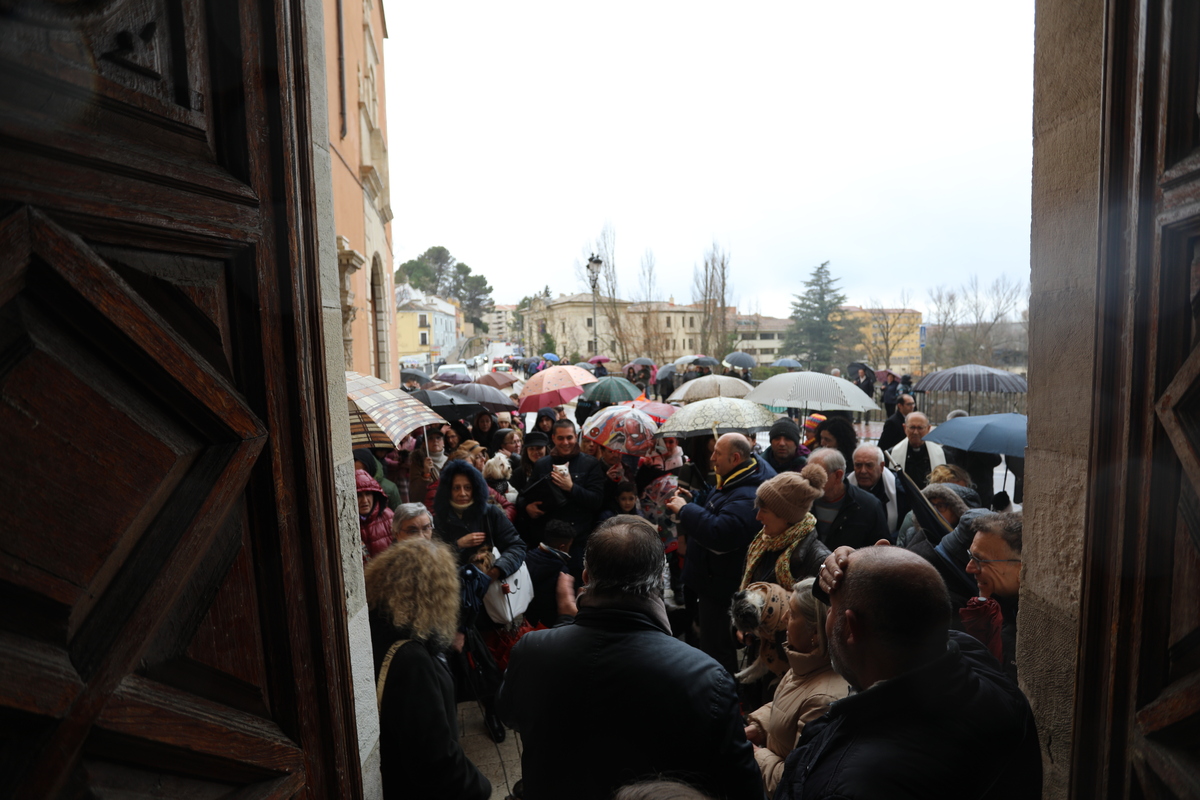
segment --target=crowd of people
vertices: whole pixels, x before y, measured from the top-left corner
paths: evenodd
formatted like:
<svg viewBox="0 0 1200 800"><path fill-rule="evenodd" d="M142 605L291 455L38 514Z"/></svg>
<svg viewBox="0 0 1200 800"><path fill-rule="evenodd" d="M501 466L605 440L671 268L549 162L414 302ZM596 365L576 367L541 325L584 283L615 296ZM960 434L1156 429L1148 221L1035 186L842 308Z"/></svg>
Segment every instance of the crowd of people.
<svg viewBox="0 0 1200 800"><path fill-rule="evenodd" d="M1015 633L1020 584L1021 515L1002 492L993 496L990 463L925 441L931 425L908 393L897 392L880 441L860 441L851 420L834 412L776 421L763 447L743 433L659 440L652 454L634 458L587 439L561 406L539 409L526 433L523 415L482 413L471 419L418 431L394 450L355 450L356 485L377 680L384 796L487 798L492 786L458 744L456 703L472 699L482 706L487 734L499 743L514 729L524 750L517 798L705 797L720 798L913 797L1035 797L1040 793L1041 759L1030 709L1016 682Z"/></svg>

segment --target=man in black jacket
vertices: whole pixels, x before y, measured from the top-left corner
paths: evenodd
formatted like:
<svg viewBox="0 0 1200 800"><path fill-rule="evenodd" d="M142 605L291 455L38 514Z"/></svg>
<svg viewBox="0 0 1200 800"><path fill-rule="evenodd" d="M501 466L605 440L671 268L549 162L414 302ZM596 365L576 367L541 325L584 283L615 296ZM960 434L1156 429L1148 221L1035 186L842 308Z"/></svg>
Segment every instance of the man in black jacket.
<svg viewBox="0 0 1200 800"><path fill-rule="evenodd" d="M906 438L904 430L904 423L906 415L915 410L915 401L911 394L901 394L898 400L895 413L888 417L884 424L878 443L879 448L886 452Z"/></svg>
<svg viewBox="0 0 1200 800"><path fill-rule="evenodd" d="M1034 719L1027 700L983 645L966 634L950 630L950 600L938 572L919 556L896 547L871 547L852 552L844 548L830 556L821 570L821 587L832 598L826 628L833 667L858 692L833 704L825 716L806 725L799 742L788 758L775 800L802 800L806 798L892 798L900 800L992 800L1041 797L1042 765Z"/></svg>
<svg viewBox="0 0 1200 800"><path fill-rule="evenodd" d="M710 657L672 637L661 592L664 553L656 529L640 516L620 515L605 522L591 535L586 554L585 585L574 623L525 635L513 649L498 702L502 720L522 734L522 775L525 800L552 798L608 800L617 788L635 780L667 776L683 779L714 797L761 800L765 795L752 747L745 738L734 681L727 671Z"/></svg>
<svg viewBox="0 0 1200 800"><path fill-rule="evenodd" d="M575 531L575 537L572 547L572 574L577 578L581 577L583 553L587 538L603 505L606 478L603 464L598 460L579 451L575 425L570 420L557 420L552 427L552 451L535 464L530 484L545 478L553 486L562 502L551 508L545 500L532 500L524 494L518 498L518 509L535 521L542 518L562 520L571 524Z"/></svg>
<svg viewBox="0 0 1200 800"><path fill-rule="evenodd" d="M769 432L770 447L764 455L765 460L778 473L789 471L799 472L807 463L807 457L799 450L802 441L799 428L791 419L781 418L771 428Z"/></svg>
<svg viewBox="0 0 1200 800"><path fill-rule="evenodd" d="M838 450L831 448L818 448L809 457L809 462L820 464L829 476L823 497L814 503L812 511L817 520L817 535L830 551L840 546L863 547L872 545L882 538L894 542L894 535L888 531L886 512L880 501L870 493L850 484L846 479L846 459Z"/></svg>

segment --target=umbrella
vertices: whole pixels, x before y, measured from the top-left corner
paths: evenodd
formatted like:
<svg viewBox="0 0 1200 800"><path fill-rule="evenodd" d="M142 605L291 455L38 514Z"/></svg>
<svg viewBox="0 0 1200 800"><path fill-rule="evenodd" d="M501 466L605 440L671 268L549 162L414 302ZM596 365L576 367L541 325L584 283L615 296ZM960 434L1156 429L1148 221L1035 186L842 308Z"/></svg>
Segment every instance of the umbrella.
<svg viewBox="0 0 1200 800"><path fill-rule="evenodd" d="M558 362L560 360L559 356L553 353L545 353L542 355L542 359L554 362Z"/></svg>
<svg viewBox="0 0 1200 800"><path fill-rule="evenodd" d="M423 389L412 393L412 397L428 406L447 420L458 420L472 418L484 410L483 406L462 396L440 391Z"/></svg>
<svg viewBox="0 0 1200 800"><path fill-rule="evenodd" d="M880 382L885 382L888 376L895 376L899 381L900 375L889 369L884 369L880 370L875 370L875 379Z"/></svg>
<svg viewBox="0 0 1200 800"><path fill-rule="evenodd" d="M842 410L847 411L866 411L879 408L874 401L852 383L844 379L823 373L801 371L780 374L770 377L746 395L746 399L772 406L806 408L812 411Z"/></svg>
<svg viewBox="0 0 1200 800"><path fill-rule="evenodd" d="M630 400L622 403L620 405L629 406L643 412L649 416L658 424L661 425L677 411L678 407L659 402L644 400Z"/></svg>
<svg viewBox="0 0 1200 800"><path fill-rule="evenodd" d="M863 369L867 375L874 375L875 369L863 362L851 362L847 367L847 374L851 380L857 379L857 372L859 369Z"/></svg>
<svg viewBox="0 0 1200 800"><path fill-rule="evenodd" d="M720 366L720 363L714 358L705 356L701 356L692 361L692 365L699 367L713 367Z"/></svg>
<svg viewBox="0 0 1200 800"><path fill-rule="evenodd" d="M696 359L706 357L702 354L695 354L691 355L685 355L675 360L674 363L678 368L693 363Z"/></svg>
<svg viewBox="0 0 1200 800"><path fill-rule="evenodd" d="M473 379L468 375L456 372L441 372L434 376L433 380L454 385L459 384L473 383Z"/></svg>
<svg viewBox="0 0 1200 800"><path fill-rule="evenodd" d="M606 376L587 386L583 393L584 399L597 403L617 403L635 399L644 393L634 384L621 376Z"/></svg>
<svg viewBox="0 0 1200 800"><path fill-rule="evenodd" d="M502 390L506 389L521 380L513 374L508 372L488 372L478 378L475 383L482 385L489 386Z"/></svg>
<svg viewBox="0 0 1200 800"><path fill-rule="evenodd" d="M792 369L799 369L803 367L802 363L794 359L788 358L781 358L770 364L771 367L780 367Z"/></svg>
<svg viewBox="0 0 1200 800"><path fill-rule="evenodd" d="M646 357L639 357L630 362L631 365L653 367L657 366L654 361ZM627 368L630 365L626 365Z"/></svg>
<svg viewBox="0 0 1200 800"><path fill-rule="evenodd" d="M397 446L380 426L355 404L353 400L348 399L348 406L352 449L363 448L392 448Z"/></svg>
<svg viewBox="0 0 1200 800"><path fill-rule="evenodd" d="M652 452L656 446L654 436L658 426L648 415L636 409L619 405L606 408L587 418L583 424L581 431L584 437L604 447L633 456L644 456Z"/></svg>
<svg viewBox="0 0 1200 800"><path fill-rule="evenodd" d="M551 367L534 375L526 384L520 395L519 410L523 412L535 411L541 407L562 405L584 393L582 387L597 380L593 375L575 366L566 365Z"/></svg>
<svg viewBox="0 0 1200 800"><path fill-rule="evenodd" d="M696 402L680 409L660 427L658 435L685 438L709 434L718 435L731 432L737 432L747 434L770 429L777 419L777 414L750 400L728 397L715 397Z"/></svg>
<svg viewBox="0 0 1200 800"><path fill-rule="evenodd" d="M739 350L726 355L723 361L725 365L742 369L753 369L757 364L756 359L752 356Z"/></svg>
<svg viewBox="0 0 1200 800"><path fill-rule="evenodd" d="M959 417L938 425L936 429L926 436L926 440L972 452L987 453L1016 457L1024 457L1027 440L1027 416L1015 413L1003 413L990 415Z"/></svg>
<svg viewBox="0 0 1200 800"><path fill-rule="evenodd" d="M674 363L668 364L658 369L656 373L656 380L661 381L676 374L677 371Z"/></svg>
<svg viewBox="0 0 1200 800"><path fill-rule="evenodd" d="M430 382L431 378L428 374L421 370L413 368L406 368L401 370L401 383L410 380L415 380L418 384L423 385Z"/></svg>
<svg viewBox="0 0 1200 800"><path fill-rule="evenodd" d="M606 356L598 355L588 359L588 363L595 364L606 363L612 360Z"/></svg>
<svg viewBox="0 0 1200 800"><path fill-rule="evenodd" d="M716 397L745 397L752 389L751 385L739 379L728 376L708 375L687 382L674 391L667 400L671 402L691 403L700 400Z"/></svg>
<svg viewBox="0 0 1200 800"><path fill-rule="evenodd" d="M494 412L515 410L516 404L506 395L497 388L479 383L471 383L450 388L447 392L462 396L480 405L486 410Z"/></svg>
<svg viewBox="0 0 1200 800"><path fill-rule="evenodd" d="M373 376L347 371L345 375L346 379L348 400L377 427L383 431L394 447L418 428L434 424L444 424L446 420L422 404L410 394ZM373 435L364 428L359 434L363 438L354 442L369 440ZM352 436L354 422L352 413Z"/></svg>
<svg viewBox="0 0 1200 800"><path fill-rule="evenodd" d="M914 391L951 391L974 392L1016 393L1025 393L1029 390L1026 380L1021 376L1002 370L975 364L969 364L933 372L922 378L914 388Z"/></svg>
<svg viewBox="0 0 1200 800"><path fill-rule="evenodd" d="M587 371L593 374L596 366L588 362L577 362L574 366Z"/></svg>

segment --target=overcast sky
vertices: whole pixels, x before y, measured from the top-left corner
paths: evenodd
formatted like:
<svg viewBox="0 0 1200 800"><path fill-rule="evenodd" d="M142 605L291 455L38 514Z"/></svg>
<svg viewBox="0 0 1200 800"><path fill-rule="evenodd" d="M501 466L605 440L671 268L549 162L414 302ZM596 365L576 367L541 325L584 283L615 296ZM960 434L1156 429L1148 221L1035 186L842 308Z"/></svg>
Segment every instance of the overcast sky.
<svg viewBox="0 0 1200 800"><path fill-rule="evenodd" d="M927 288L1001 276L1028 283L1034 2L1030 0L918 2L619 2L421 3L384 0L389 34L385 52L393 243L399 263L439 244L489 279L497 303L512 303L548 284L555 294L587 291L576 270L606 223L615 227L621 294L633 296L644 251L654 251L661 297L690 303L693 268L715 242L730 253L739 309L783 317L814 266L827 260L852 304L895 303L909 290L912 307L925 308Z"/></svg>

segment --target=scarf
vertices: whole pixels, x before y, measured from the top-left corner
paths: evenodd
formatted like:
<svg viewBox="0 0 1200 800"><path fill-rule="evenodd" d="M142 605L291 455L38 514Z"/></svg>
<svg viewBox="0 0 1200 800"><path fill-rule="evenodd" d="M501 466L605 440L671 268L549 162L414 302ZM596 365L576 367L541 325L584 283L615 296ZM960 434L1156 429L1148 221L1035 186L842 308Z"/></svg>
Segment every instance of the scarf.
<svg viewBox="0 0 1200 800"><path fill-rule="evenodd" d="M752 457L745 466L732 472L728 475L717 475L715 481L716 488L719 490L724 488L727 483L733 482L739 479L757 467L757 461Z"/></svg>
<svg viewBox="0 0 1200 800"><path fill-rule="evenodd" d="M784 533L776 537L767 537L760 531L749 547L740 589L744 590L750 582L756 564L764 554L782 548L776 562L776 582L790 592L795 581L790 568L791 555L797 546L815 529L816 519L811 513L807 513L804 519L788 528Z"/></svg>

